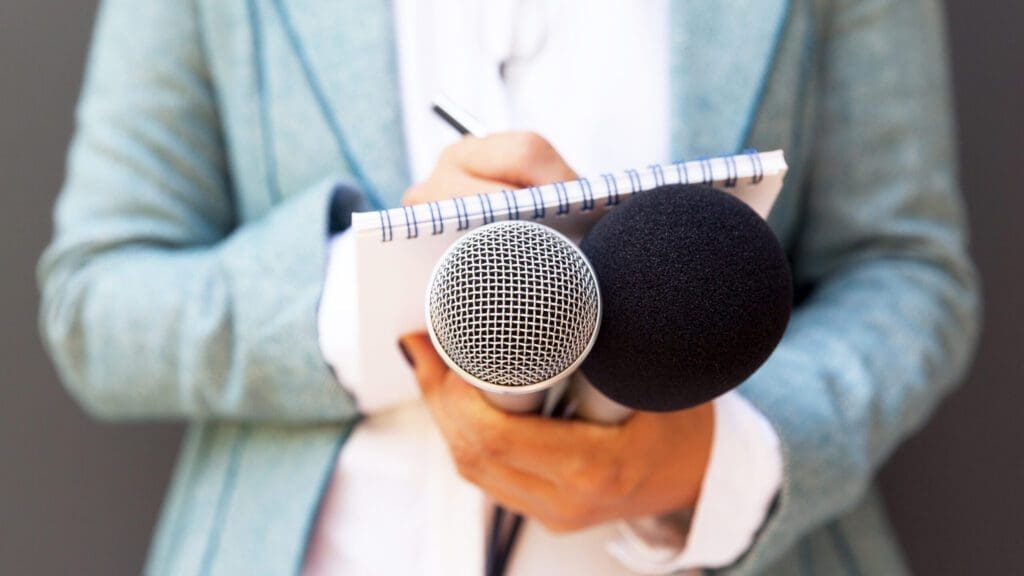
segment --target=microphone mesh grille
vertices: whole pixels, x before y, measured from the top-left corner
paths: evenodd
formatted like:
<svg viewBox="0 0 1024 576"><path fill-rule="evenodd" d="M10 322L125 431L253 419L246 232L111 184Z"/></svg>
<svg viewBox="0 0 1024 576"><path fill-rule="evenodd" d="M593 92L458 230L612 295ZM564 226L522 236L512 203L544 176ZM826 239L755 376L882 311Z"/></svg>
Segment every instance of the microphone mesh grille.
<svg viewBox="0 0 1024 576"><path fill-rule="evenodd" d="M565 238L541 225L525 222L509 221L484 226L466 235L451 247L434 272L428 296L429 320L437 342L455 365L480 380L493 385L514 387L532 385L552 379L567 370L585 354L599 324L600 300L597 282L582 254Z"/></svg>

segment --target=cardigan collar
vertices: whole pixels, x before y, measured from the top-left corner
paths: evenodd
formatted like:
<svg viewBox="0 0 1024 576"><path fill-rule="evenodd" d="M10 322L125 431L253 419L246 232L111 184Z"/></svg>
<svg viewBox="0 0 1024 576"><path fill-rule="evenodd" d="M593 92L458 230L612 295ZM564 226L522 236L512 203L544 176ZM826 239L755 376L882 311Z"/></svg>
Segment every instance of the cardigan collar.
<svg viewBox="0 0 1024 576"><path fill-rule="evenodd" d="M282 23L324 115L354 176L378 204L395 205L409 184L408 161L403 137L393 20L390 3L383 0L316 1L274 0ZM672 109L672 151L677 159L733 153L744 148L790 12L790 0L689 0L671 3L672 30L670 34Z"/></svg>

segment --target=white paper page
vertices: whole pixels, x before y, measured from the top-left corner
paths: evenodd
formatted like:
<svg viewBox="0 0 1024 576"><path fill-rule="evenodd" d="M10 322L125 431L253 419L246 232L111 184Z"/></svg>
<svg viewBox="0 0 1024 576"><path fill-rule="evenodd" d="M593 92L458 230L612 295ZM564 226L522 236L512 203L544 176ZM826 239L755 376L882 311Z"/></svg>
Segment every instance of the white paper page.
<svg viewBox="0 0 1024 576"><path fill-rule="evenodd" d="M412 373L396 345L401 334L426 330L424 305L426 290L432 270L447 247L464 234L486 223L511 219L534 220L554 228L578 243L587 230L604 214L629 201L632 195L666 184L707 182L743 200L763 217L767 216L781 190L787 167L781 150L645 168L614 175L604 175L528 189L445 201L383 211L353 214L356 256L356 286L358 365L349 367L345 377L395 390L395 397L416 397L408 393L417 387Z"/></svg>

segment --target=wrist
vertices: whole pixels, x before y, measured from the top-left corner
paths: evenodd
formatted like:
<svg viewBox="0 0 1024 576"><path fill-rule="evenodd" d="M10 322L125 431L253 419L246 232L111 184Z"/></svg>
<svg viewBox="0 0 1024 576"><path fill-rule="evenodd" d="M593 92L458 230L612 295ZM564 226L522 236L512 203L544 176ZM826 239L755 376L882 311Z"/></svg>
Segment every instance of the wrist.
<svg viewBox="0 0 1024 576"><path fill-rule="evenodd" d="M767 517L769 508L781 485L783 471L779 440L769 422L739 394L733 392L714 400L715 410L712 453L704 468L696 505L673 514L630 520L619 524L620 537L609 543L609 551L633 571L650 574L667 574L681 569L722 567L731 564L748 549Z"/></svg>

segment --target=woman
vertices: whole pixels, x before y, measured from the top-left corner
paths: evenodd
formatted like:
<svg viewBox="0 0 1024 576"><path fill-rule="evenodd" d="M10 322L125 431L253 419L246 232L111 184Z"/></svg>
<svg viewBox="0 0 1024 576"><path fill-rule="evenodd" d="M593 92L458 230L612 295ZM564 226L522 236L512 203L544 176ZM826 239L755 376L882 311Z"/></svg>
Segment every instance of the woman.
<svg viewBox="0 0 1024 576"><path fill-rule="evenodd" d="M899 573L905 570L870 482L875 468L926 417L967 366L977 331L978 298L955 176L939 4L924 0L638 3L627 11L613 2L563 3L356 2L304 4L287 0L210 2L108 0L101 8L52 244L40 264L43 332L66 385L90 412L104 418L183 418L191 423L147 563L152 574L374 572L407 565L422 573L444 573L452 556L438 557L415 536L454 529L416 497L421 487L400 479L444 465L431 456L391 475L378 502L361 501L358 470L381 471L374 448L418 456L409 429L439 438L433 414L463 473L487 494L570 536L639 515L674 515L689 523L690 541L650 553L651 542L633 542L607 556L601 539L562 549L560 536L541 534L539 548L519 548L511 572L528 573L531 559L556 557L565 572L595 559L612 574L717 568L729 573ZM790 255L801 297L783 343L765 366L738 390L741 416L725 427L720 403L673 415L636 417L619 429L520 418L516 430L553 426L584 464L534 482L558 446L531 447L505 433L494 446L460 444L449 423L478 432L504 430L502 418L442 367L420 336L403 340L430 408L412 391L397 391L380 403L332 375L339 362L316 319L337 252L329 250L353 209L559 180L581 172L746 149L785 148L792 169L769 221ZM694 542L708 493L750 473L750 459L780 463L776 481L738 481L737 500L757 500L735 511L745 521L724 551ZM458 142L425 117L425 92L439 84L495 128L533 131ZM745 438L752 457L712 474L722 435ZM631 483L606 482L623 461L642 473ZM407 432L385 445L362 441L381 429ZM481 556L482 542L468 542L464 568ZM628 438L609 451L602 433ZM582 499L566 487L591 486ZM406 517L386 513L405 502ZM550 502L574 505L552 512Z"/></svg>

